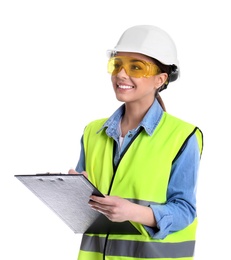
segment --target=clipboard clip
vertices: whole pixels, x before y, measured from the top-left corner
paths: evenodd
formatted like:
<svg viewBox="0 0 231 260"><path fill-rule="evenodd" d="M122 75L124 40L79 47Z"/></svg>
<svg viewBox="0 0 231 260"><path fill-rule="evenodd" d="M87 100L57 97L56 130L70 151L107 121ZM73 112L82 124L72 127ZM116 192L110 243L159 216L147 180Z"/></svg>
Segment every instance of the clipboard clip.
<svg viewBox="0 0 231 260"><path fill-rule="evenodd" d="M64 174L60 172L61 173L55 173L48 172L44 173L38 173L35 175L40 175L44 176L49 175L67 175L65 174Z"/></svg>

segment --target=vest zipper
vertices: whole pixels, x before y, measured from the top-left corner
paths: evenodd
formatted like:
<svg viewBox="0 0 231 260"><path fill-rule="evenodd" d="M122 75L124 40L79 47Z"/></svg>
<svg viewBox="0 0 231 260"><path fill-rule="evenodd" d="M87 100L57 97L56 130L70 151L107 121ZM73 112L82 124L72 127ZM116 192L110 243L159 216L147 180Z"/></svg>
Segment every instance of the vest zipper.
<svg viewBox="0 0 231 260"><path fill-rule="evenodd" d="M138 131L133 137L127 146L121 154L120 158L117 165L114 164L115 150L115 142L114 140L113 154L112 158L113 162L112 161L113 167L113 174L109 189L107 195L111 195L110 194L114 180L118 166L124 155L129 148L133 142L141 132L143 129L141 126L140 129Z"/></svg>
<svg viewBox="0 0 231 260"><path fill-rule="evenodd" d="M109 233L107 233L104 246L103 255L103 260L105 260L106 254L106 249L109 235Z"/></svg>

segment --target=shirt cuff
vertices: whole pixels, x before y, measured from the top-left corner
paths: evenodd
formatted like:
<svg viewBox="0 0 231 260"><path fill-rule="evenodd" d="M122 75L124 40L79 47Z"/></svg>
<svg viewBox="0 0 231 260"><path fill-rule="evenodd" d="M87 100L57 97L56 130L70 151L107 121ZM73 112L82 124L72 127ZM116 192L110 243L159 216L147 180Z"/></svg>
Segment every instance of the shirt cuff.
<svg viewBox="0 0 231 260"><path fill-rule="evenodd" d="M150 205L150 207L152 210L156 220L157 226L155 227L144 226L144 227L151 237L155 239L163 239L172 232L169 231L173 222L173 218L172 215L167 212L166 207L165 207L162 205Z"/></svg>

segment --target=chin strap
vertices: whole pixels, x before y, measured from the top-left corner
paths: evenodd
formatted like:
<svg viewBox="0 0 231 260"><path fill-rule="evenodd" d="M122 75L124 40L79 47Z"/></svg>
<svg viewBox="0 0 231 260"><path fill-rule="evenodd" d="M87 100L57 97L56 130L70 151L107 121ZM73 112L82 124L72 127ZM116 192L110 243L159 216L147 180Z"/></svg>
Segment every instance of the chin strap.
<svg viewBox="0 0 231 260"><path fill-rule="evenodd" d="M164 103L159 93L157 93L156 97L163 110L166 111L166 108Z"/></svg>

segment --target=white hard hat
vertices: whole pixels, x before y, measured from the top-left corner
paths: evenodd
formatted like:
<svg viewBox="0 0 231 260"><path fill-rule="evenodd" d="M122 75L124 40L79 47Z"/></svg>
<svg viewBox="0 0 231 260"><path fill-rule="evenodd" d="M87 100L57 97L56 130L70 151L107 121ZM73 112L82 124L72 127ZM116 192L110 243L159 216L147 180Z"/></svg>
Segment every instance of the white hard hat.
<svg viewBox="0 0 231 260"><path fill-rule="evenodd" d="M168 65L175 65L179 69L179 63L177 57L177 52L176 47L172 39L166 32L159 28L155 26L149 25L138 25L127 29L122 35L114 49L108 51L108 55L113 56L117 52L133 52L143 54L156 59L163 64Z"/></svg>

